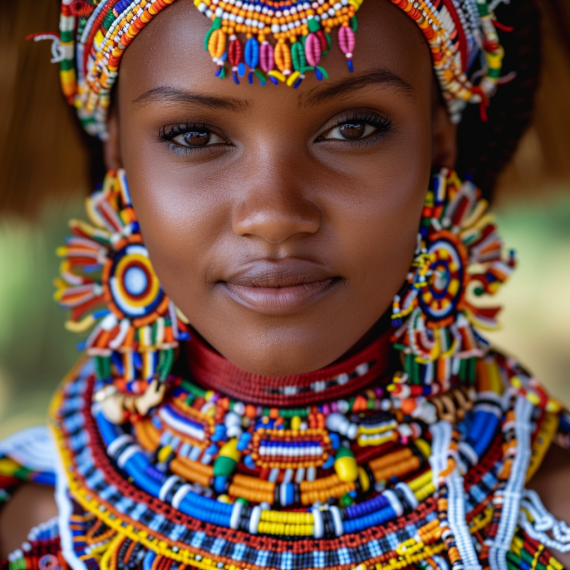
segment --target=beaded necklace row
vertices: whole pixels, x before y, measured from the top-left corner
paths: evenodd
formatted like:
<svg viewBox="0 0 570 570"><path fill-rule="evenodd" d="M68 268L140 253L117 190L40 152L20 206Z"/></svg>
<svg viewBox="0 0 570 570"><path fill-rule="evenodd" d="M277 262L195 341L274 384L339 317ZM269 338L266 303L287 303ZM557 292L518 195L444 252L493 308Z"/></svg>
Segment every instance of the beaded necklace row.
<svg viewBox="0 0 570 570"><path fill-rule="evenodd" d="M398 399L372 389L344 404L311 406L300 411L247 405L181 380L166 401L149 417L121 426L107 420L99 403L90 411L95 381L89 369L64 387L64 397L57 402L56 431L66 467L71 499L113 531L105 544L115 552L135 543L147 566L156 564L157 559L204 568L219 567L292 568L346 567L367 561L395 568L446 557L454 569L474 558L489 559L492 568L529 551L547 568L561 568L543 549L537 550L525 535L520 535L521 549L509 550L517 522L525 475L533 472L556 429L557 408L515 363L491 353L477 368L487 370L476 379L478 396L463 388L462 399L455 397L453 422L439 419L436 405L427 399L418 407L435 409L431 422L406 416ZM98 560L100 551L76 544L76 556ZM389 441L366 444L362 436L390 433ZM539 427L531 441L529 429L531 418ZM400 433L408 434L405 446ZM534 406L541 401L547 409Z"/></svg>

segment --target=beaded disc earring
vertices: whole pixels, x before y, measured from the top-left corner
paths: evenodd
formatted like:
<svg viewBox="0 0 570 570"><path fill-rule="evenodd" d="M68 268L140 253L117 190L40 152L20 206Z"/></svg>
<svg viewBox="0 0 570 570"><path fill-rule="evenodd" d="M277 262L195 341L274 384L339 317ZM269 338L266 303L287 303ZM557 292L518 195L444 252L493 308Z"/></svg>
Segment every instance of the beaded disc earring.
<svg viewBox="0 0 570 570"><path fill-rule="evenodd" d="M432 177L433 187L428 191L423 211L417 247L411 269L403 288L393 301L392 323L397 328L392 339L395 345L404 355L405 375L391 388L402 397L429 395L449 390L455 382L470 383L474 381L477 358L484 354L486 343L477 332L478 328L492 330L498 328L497 317L500 307L477 307L471 299L486 294L494 294L510 275L515 266L514 251L504 257L502 242L497 233L493 216L487 212L488 204L472 181L461 182L456 173L444 168Z"/></svg>
<svg viewBox="0 0 570 570"><path fill-rule="evenodd" d="M183 317L162 289L150 261L131 202L125 172L120 170L108 173L101 189L93 193L86 201L86 210L92 225L78 220L71 220L70 227L73 235L67 238L66 245L58 249L57 253L64 258L61 265L61 277L56 280L55 298L63 308L71 310L70 318L65 327L74 332L83 333L91 329L87 339L77 346L93 358L100 386L98 399L107 401L106 407L109 416L118 421L122 420L125 410L143 414L162 397L165 383L174 361L174 352L180 342L190 338Z"/></svg>

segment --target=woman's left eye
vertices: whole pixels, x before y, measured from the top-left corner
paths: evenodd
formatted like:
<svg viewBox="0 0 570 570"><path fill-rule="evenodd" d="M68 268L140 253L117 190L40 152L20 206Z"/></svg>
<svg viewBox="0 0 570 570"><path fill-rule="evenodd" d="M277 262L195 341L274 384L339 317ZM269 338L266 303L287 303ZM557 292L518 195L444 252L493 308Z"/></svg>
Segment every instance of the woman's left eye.
<svg viewBox="0 0 570 570"><path fill-rule="evenodd" d="M197 128L182 133L172 138L172 142L184 147L191 148L204 147L222 143L224 143L224 141L221 137L206 129L202 128Z"/></svg>
<svg viewBox="0 0 570 570"><path fill-rule="evenodd" d="M334 124L326 130L318 137L317 141L336 141L357 142L375 138L391 130L392 124L390 118L371 112L362 114L358 113L350 113L343 116L337 117Z"/></svg>
<svg viewBox="0 0 570 570"><path fill-rule="evenodd" d="M351 121L342 124L330 130L322 136L322 140L344 140L353 141L366 138L378 131L377 127L365 122L355 122Z"/></svg>

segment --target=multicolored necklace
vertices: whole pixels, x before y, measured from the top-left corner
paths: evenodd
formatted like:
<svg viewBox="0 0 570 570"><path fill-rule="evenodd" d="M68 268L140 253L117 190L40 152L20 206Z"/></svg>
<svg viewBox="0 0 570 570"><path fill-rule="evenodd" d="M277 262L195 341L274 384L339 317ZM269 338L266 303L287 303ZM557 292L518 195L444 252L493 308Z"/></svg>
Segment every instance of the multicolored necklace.
<svg viewBox="0 0 570 570"><path fill-rule="evenodd" d="M527 500L523 485L537 468L557 429L560 409L515 362L491 351L477 362L475 382L470 386L460 382L444 395L421 398L411 414L404 410L396 386L405 384L399 374L377 381L349 398L297 408L247 404L201 386L196 380L170 379L171 391L153 412L120 425L106 419L104 401L91 404L98 385L90 363L64 384L53 405L53 427L63 461L58 490L72 531L64 542L66 559L104 570L142 565L149 570L190 566L199 568L298 569L371 567L384 568L503 568L526 568L524 560L534 559L536 568L563 568L527 533L518 528L522 501ZM209 351L199 344L193 351Z"/></svg>

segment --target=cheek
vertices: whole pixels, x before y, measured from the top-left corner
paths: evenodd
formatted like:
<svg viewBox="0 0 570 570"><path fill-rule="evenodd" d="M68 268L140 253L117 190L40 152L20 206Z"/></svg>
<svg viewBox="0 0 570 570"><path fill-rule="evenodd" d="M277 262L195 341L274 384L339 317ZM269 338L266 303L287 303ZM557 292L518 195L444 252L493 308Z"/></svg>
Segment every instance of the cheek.
<svg viewBox="0 0 570 570"><path fill-rule="evenodd" d="M217 183L203 178L198 183L188 170L172 168L168 169L153 168L152 160L148 160L143 168L137 168L134 174L128 174L134 208L141 225L141 230L154 268L164 289L179 307L188 314L195 314L195 309L189 305L196 303L200 306L204 301L210 264L215 257L222 237L227 231L229 212L219 193L213 190L219 187Z"/></svg>
<svg viewBox="0 0 570 570"><path fill-rule="evenodd" d="M338 244L338 250L350 265L350 274L360 290L358 294L365 298L368 311L375 312L378 317L388 308L393 297L399 290L408 272L416 245L420 219L429 183L430 171L429 160L400 160L396 158L381 166L375 166L368 175L353 179L355 193L341 204L337 204L335 210L339 219L333 221L342 236L342 243Z"/></svg>

